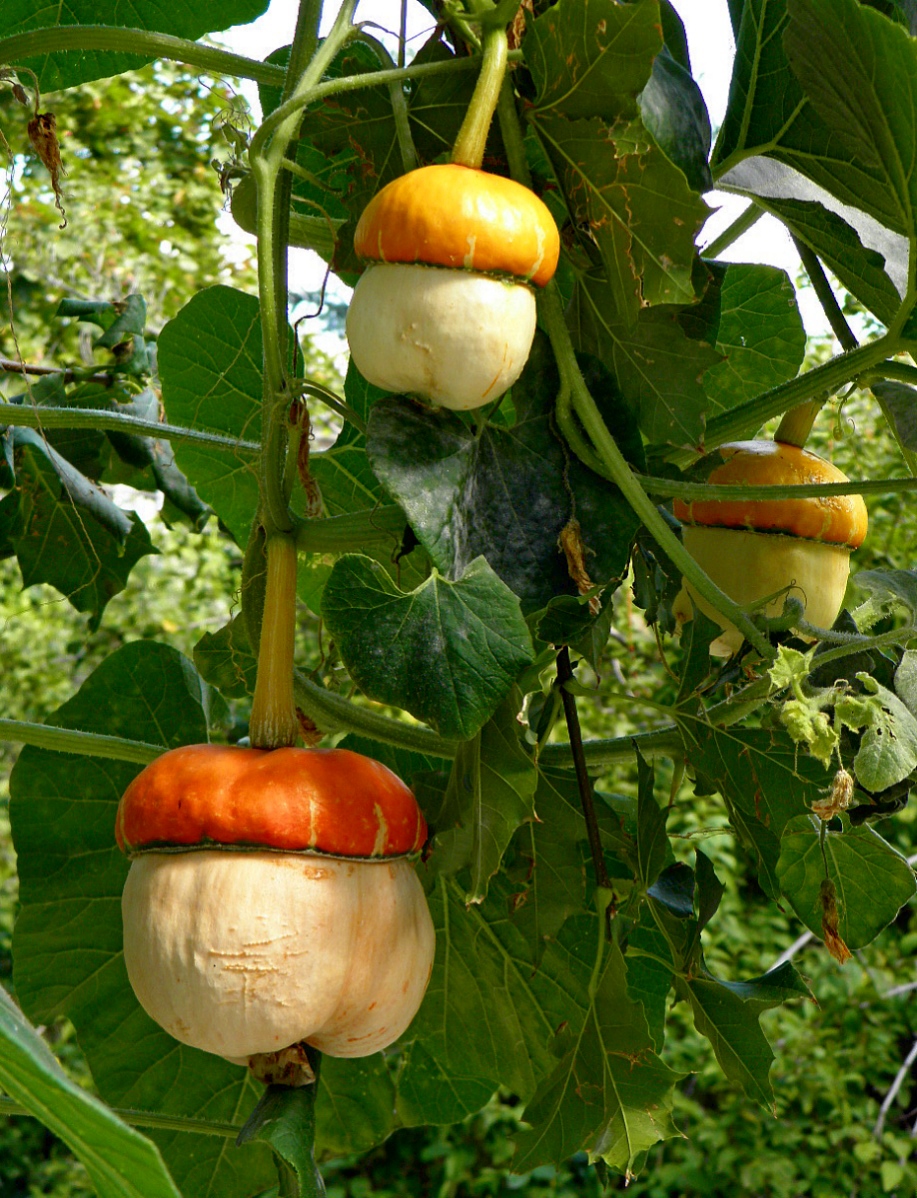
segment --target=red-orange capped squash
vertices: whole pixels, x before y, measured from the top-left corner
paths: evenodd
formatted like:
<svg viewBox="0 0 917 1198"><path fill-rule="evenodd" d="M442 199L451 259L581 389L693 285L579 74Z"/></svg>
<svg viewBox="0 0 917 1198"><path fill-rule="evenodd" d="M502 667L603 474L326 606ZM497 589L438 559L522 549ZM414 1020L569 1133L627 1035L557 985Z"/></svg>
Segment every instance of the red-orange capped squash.
<svg viewBox="0 0 917 1198"><path fill-rule="evenodd" d="M348 750L260 749L198 745L176 749L155 760L128 787L119 806L115 830L119 845L133 857L122 900L125 964L135 993L148 1014L180 1041L237 1061L279 1052L304 1041L334 1056L362 1056L384 1047L402 1035L421 1002L433 964L434 934L426 901L410 857L426 839L426 824L409 789L384 765Z"/></svg>
<svg viewBox="0 0 917 1198"><path fill-rule="evenodd" d="M869 518L861 495L754 500L735 499L675 500L672 510L683 525L684 545L717 585L741 606L751 609L766 598L765 613L774 616L782 610L787 593L803 601L807 623L829 628L841 608L849 573L849 553L863 542ZM717 452L725 460L713 470L708 480L713 485L781 486L846 482L846 476L830 463L807 450L782 442L755 440L722 445ZM737 650L743 637L686 583L673 606L679 620L691 619L691 601L723 627L723 635L714 641L710 651L725 656Z"/></svg>
<svg viewBox="0 0 917 1198"><path fill-rule="evenodd" d="M370 264L355 288L347 319L347 333L354 362L366 379L386 390L420 395L450 409L472 409L497 398L516 381L528 357L535 329L535 299L529 284L544 286L554 274L559 256L559 233L548 209L530 190L511 180L455 163L420 168L392 181L371 200L358 222L354 242L356 253Z"/></svg>

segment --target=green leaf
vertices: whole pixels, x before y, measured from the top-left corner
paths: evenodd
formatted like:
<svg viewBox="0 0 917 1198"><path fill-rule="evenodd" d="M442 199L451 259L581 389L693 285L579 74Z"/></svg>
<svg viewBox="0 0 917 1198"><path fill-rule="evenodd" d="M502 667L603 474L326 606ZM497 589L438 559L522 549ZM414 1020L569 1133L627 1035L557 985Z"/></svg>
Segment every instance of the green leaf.
<svg viewBox="0 0 917 1198"><path fill-rule="evenodd" d="M365 1057L352 1059L323 1056L316 1105L316 1151L320 1154L339 1155L366 1151L386 1138L394 1128L395 1088L382 1052Z"/></svg>
<svg viewBox="0 0 917 1198"><path fill-rule="evenodd" d="M450 1078L458 1078L464 1088L475 1081L492 1092L501 1084L525 1099L553 1063L546 1046L560 1018L554 1005L548 1005L552 995L534 991L532 962L524 940L508 918L509 892L501 877L494 880L485 904L466 907L460 882L441 875L434 879L428 896L436 934L436 959L427 994L409 1032Z"/></svg>
<svg viewBox="0 0 917 1198"><path fill-rule="evenodd" d="M834 769L828 769L800 750L783 730L730 727L722 728L681 720L680 725L688 757L709 789L716 789L722 794L737 834L756 860L760 885L774 899L779 893L779 881L776 872L780 849L780 838L789 820L810 810L813 803L824 797L833 780Z"/></svg>
<svg viewBox="0 0 917 1198"><path fill-rule="evenodd" d="M195 4L177 3L125 6L114 0L69 0L64 4L49 6L36 5L33 0L6 0L0 20L0 38L49 27L80 25L106 25L153 30L194 41L208 33L251 22L267 8L266 0L196 0ZM49 92L135 69L152 60L154 56L94 51L69 51L43 55L23 62L38 74L42 91Z"/></svg>
<svg viewBox="0 0 917 1198"><path fill-rule="evenodd" d="M906 384L889 380L873 383L871 389L893 426L895 432L902 445L909 450L917 450L917 389Z"/></svg>
<svg viewBox="0 0 917 1198"><path fill-rule="evenodd" d="M315 1083L302 1086L268 1085L237 1137L236 1146L259 1140L265 1141L295 1174L297 1198L320 1198L326 1191L314 1158L316 1087Z"/></svg>
<svg viewBox="0 0 917 1198"><path fill-rule="evenodd" d="M172 423L257 443L261 429L262 376L262 344L258 302L254 297L222 285L200 291L163 329L158 342L158 367L167 419ZM204 501L209 504L243 547L259 502L255 455L187 441L175 442L175 461Z"/></svg>
<svg viewBox="0 0 917 1198"><path fill-rule="evenodd" d="M534 798L538 776L535 765L519 744L517 715L521 706L521 697L514 687L495 714L472 740L461 745L454 764L446 797L445 809L437 824L437 852L440 847L452 870L470 866L471 879L465 903L480 903L485 898L489 881L499 868L508 844L521 824L535 819ZM460 826L453 831L447 829L449 822Z"/></svg>
<svg viewBox="0 0 917 1198"><path fill-rule="evenodd" d="M493 1084L476 1076L464 1077L461 1071L445 1070L440 1062L428 1053L421 1042L416 1042L405 1050L403 1066L398 1080L397 1099L397 1113L402 1125L410 1127L430 1124L443 1125L456 1123L482 1108L491 1097L494 1088Z"/></svg>
<svg viewBox="0 0 917 1198"><path fill-rule="evenodd" d="M796 376L805 355L806 336L796 301L795 290L785 271L762 265L730 264L726 269L720 291L720 310L716 347L724 359L705 374L703 384L710 401L712 414L728 410Z"/></svg>
<svg viewBox="0 0 917 1198"><path fill-rule="evenodd" d="M34 1022L46 1023L63 1014L73 1020L101 1096L112 1104L226 1122L238 1122L240 1112L254 1105L258 1092L240 1067L177 1043L141 1010L129 985L122 958L121 893L129 865L113 841L116 802L139 768L127 763L25 747L12 773L10 813L18 859L21 907L13 944L15 986L24 1010ZM124 736L170 747L207 740L209 693L189 661L170 647L137 640L108 657L49 722L65 727ZM267 1150L255 1147L227 1154L225 1140L196 1134L156 1132L154 1136L184 1198L220 1193L228 1198L243 1198L272 1182L273 1170Z"/></svg>
<svg viewBox="0 0 917 1198"><path fill-rule="evenodd" d="M539 769L535 803L538 820L520 829L516 842L517 856L524 871L513 907L512 920L531 944L534 956L539 957L549 939L555 936L569 916L583 911L586 897L586 873L583 856L587 835L576 781L563 771Z"/></svg>
<svg viewBox="0 0 917 1198"><path fill-rule="evenodd" d="M856 584L875 595L889 597L903 604L912 616L917 616L917 570L873 570L859 572L856 576Z"/></svg>
<svg viewBox="0 0 917 1198"><path fill-rule="evenodd" d="M437 567L448 577L458 577L469 562L480 554L520 600L525 615L546 606L555 595L576 590L557 542L561 532L575 512L587 550L587 569L596 585L618 580L626 570L630 544L639 522L616 488L587 469L568 454L554 431L553 413L558 383L556 369L545 342L538 338L520 382L512 390L516 421L510 429L492 422L477 434L455 413L423 408L404 398L388 398L373 405L369 423L369 455L374 469L391 495L401 504L417 537ZM598 401L612 428L628 424L626 407L610 387L606 372L594 367L592 380Z"/></svg>
<svg viewBox="0 0 917 1198"><path fill-rule="evenodd" d="M449 582L436 572L413 592L403 593L380 564L362 555L348 554L337 560L323 594L323 615L352 677L370 698L400 706L433 726L444 736L472 737L493 714L519 672L532 658L531 640L516 598L481 557L472 561L457 582Z"/></svg>
<svg viewBox="0 0 917 1198"><path fill-rule="evenodd" d="M526 62L536 84L536 108L543 112L555 110L571 119L601 116L608 120L637 113L636 97L649 80L653 60L662 47L659 8L656 0L641 0L624 6L612 0L561 0L527 27L523 47Z"/></svg>
<svg viewBox="0 0 917 1198"><path fill-rule="evenodd" d="M708 163L711 143L711 129L709 115L700 89L690 74L690 68L677 62L666 46L654 59L651 77L639 98L641 118L654 140L670 160L681 169L693 191L703 194L712 188L712 179ZM670 9L676 22L680 25L678 16ZM663 22L666 11L662 8Z"/></svg>
<svg viewBox="0 0 917 1198"><path fill-rule="evenodd" d="M861 675L860 679L870 693L876 695L881 702L883 717L870 724L864 732L854 762L854 768L858 782L870 792L882 791L908 777L917 766L917 719L899 698L867 675Z"/></svg>
<svg viewBox="0 0 917 1198"><path fill-rule="evenodd" d="M677 1133L670 1119L671 1090L678 1077L653 1052L642 1006L628 997L623 956L616 945L605 946L603 959L593 986L584 993L570 982L582 973L582 953L601 941L602 930L598 918L583 917L567 923L559 940L547 951L541 970L567 979L570 1001L570 1022L562 1042L569 1045L561 1059L526 1108L525 1117L533 1129L519 1134L513 1168L520 1173L542 1164L558 1163L582 1149L629 1177L639 1168L650 1146Z"/></svg>
<svg viewBox="0 0 917 1198"><path fill-rule="evenodd" d="M85 1167L99 1198L180 1198L155 1146L139 1133L121 1122L107 1107L68 1078L38 1033L25 1019L4 990L0 987L0 1083L5 1091L65 1142Z"/></svg>
<svg viewBox="0 0 917 1198"><path fill-rule="evenodd" d="M588 275L579 278L571 309L577 348L598 356L615 377L626 401L636 409L640 428L649 441L695 447L702 442L705 413L710 405L701 381L706 371L722 359L710 345L686 337L675 315L667 311L647 311L631 329L614 316L615 304L608 285L600 276Z"/></svg>
<svg viewBox="0 0 917 1198"><path fill-rule="evenodd" d="M672 855L666 830L668 811L660 807L654 796L654 769L637 752L638 782L637 834L637 852L639 876L644 888L649 889L655 882Z"/></svg>
<svg viewBox="0 0 917 1198"><path fill-rule="evenodd" d="M615 319L630 328L643 307L662 304L691 304L696 299L691 275L695 256L694 237L709 212L682 173L659 148L639 120L611 125L598 118L574 120L550 114L535 114L534 125L553 165L576 228L586 230L587 243L598 250L607 275Z"/></svg>
<svg viewBox="0 0 917 1198"><path fill-rule="evenodd" d="M257 659L251 649L243 617L236 616L215 633L205 633L194 647L193 654L194 663L202 678L227 698L241 698L254 693L257 665Z"/></svg>
<svg viewBox="0 0 917 1198"><path fill-rule="evenodd" d="M800 816L791 821L784 831L777 870L782 890L800 919L818 938L824 938L824 908L821 898L821 887L826 878L833 884L837 916L836 932L852 951L870 943L916 892L914 874L904 858L869 826L849 827L841 833L823 829L820 821L810 816Z"/></svg>
<svg viewBox="0 0 917 1198"><path fill-rule="evenodd" d="M66 596L77 610L91 612L90 629L98 628L106 604L124 588L133 565L143 556L156 553L145 526L138 520L130 521L126 514L115 508L127 524L127 533L117 537L95 519L83 505L70 499L57 465L50 462L45 448L38 449L30 445L21 449L17 459L16 479L21 498L17 534L14 541L24 587L43 582L49 583ZM83 479L86 487L93 486Z"/></svg>
<svg viewBox="0 0 917 1198"><path fill-rule="evenodd" d="M885 248L884 254L864 240L865 234L840 214L821 203L809 200L773 197L759 198L759 205L783 221L797 238L809 246L847 289L884 323L889 324L900 307L902 293L907 287L906 265L898 248L891 234L883 234L880 225L872 241ZM856 222L861 226L864 222L861 216Z"/></svg>
<svg viewBox="0 0 917 1198"><path fill-rule="evenodd" d="M787 0L789 20L783 42L790 65L811 104L847 160L846 176L852 202L894 231L912 237L917 229L917 131L913 119L913 106L917 90L917 47L904 29L853 0Z"/></svg>
<svg viewBox="0 0 917 1198"><path fill-rule="evenodd" d="M696 1029L711 1042L719 1064L730 1081L741 1087L747 1097L773 1111L774 1101L768 1073L775 1057L759 1022L762 1013L794 997L808 996L809 991L791 963L786 963L758 978L741 982L724 982L706 971L700 976L675 977L676 992L690 1003Z"/></svg>

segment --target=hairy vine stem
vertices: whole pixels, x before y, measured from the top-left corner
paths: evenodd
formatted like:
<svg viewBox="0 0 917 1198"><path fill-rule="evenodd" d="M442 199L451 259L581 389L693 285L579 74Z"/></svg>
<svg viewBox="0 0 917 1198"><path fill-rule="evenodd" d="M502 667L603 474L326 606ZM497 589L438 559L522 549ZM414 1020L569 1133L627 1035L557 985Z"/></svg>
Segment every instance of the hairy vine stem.
<svg viewBox="0 0 917 1198"><path fill-rule="evenodd" d="M656 542L703 598L730 620L755 649L768 661L774 658L775 650L742 609L713 583L670 528L635 476L604 422L579 368L556 283L553 279L538 295L539 316L551 343L560 378L560 386L556 404L556 418L561 431L573 450L591 469L615 483ZM511 89L505 80L498 105L500 125L513 177L527 186L531 186L522 137Z"/></svg>

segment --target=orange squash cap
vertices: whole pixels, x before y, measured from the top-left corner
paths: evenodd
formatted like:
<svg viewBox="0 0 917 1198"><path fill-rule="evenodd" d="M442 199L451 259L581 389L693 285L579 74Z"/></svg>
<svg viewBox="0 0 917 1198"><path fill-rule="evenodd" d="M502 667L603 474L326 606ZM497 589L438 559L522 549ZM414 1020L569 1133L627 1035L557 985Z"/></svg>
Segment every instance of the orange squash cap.
<svg viewBox="0 0 917 1198"><path fill-rule="evenodd" d="M868 520L866 507L861 495L848 494L837 496L768 500L708 500L687 502L676 498L673 507L675 516L684 524L740 529L757 532L780 533L828 544L857 548L865 538ZM847 482L847 477L830 463L807 450L788 444L763 439L725 444L718 449L725 461L710 474L708 481L715 485L769 485L780 486Z"/></svg>
<svg viewBox="0 0 917 1198"><path fill-rule="evenodd" d="M179 747L160 756L135 778L122 796L115 821L118 846L129 854L155 849L205 847L221 845L322 853L340 857L366 859L404 855L418 850L426 841L427 827L412 792L390 769L373 759L345 749L282 748L270 750L201 744Z"/></svg>
<svg viewBox="0 0 917 1198"><path fill-rule="evenodd" d="M419 168L393 180L376 194L361 215L354 236L355 253L366 260L390 263L423 264L509 275L543 287L554 275L559 257L559 233L547 206L530 190L511 179L456 164L442 164Z"/></svg>

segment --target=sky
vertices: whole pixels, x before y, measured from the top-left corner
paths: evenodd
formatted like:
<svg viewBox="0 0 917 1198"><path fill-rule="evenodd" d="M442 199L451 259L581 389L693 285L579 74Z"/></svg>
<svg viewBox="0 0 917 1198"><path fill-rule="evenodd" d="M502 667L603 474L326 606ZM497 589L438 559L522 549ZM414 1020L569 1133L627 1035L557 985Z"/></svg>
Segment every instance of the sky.
<svg viewBox="0 0 917 1198"><path fill-rule="evenodd" d="M718 127L726 110L734 47L726 0L671 0L685 26L694 75L703 93L715 131ZM291 40L297 8L295 0L272 0L268 11L253 24L228 30L219 38L230 48L249 57L264 58L273 50ZM765 216L722 255L723 260L764 263L784 268L794 280L800 261L785 228L772 217ZM395 47L395 31L400 12L400 0L361 0L356 11L357 20L374 22L373 34ZM745 199L712 191L705 198L714 211L704 227L698 242L703 246L721 233L747 205ZM291 250L290 266L291 286L297 291L317 291L321 286L326 267L311 251ZM810 288L799 294L801 314L809 334L822 334L828 329L824 315ZM416 0L408 0L408 35L419 47L434 25L428 11ZM322 32L329 28L339 5L333 0L326 0ZM339 283L331 288L331 298L345 300L350 293ZM258 101L253 84L245 93L250 103ZM236 236L234 223L226 216L222 225Z"/></svg>

